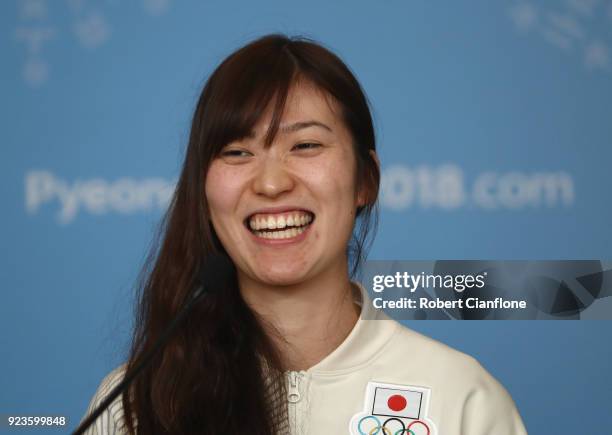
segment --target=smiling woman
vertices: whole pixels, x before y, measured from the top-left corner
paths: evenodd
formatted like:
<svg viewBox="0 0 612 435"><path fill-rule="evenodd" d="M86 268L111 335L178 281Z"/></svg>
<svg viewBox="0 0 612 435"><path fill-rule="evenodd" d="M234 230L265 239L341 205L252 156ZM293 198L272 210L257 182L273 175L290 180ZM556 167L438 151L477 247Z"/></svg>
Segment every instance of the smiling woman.
<svg viewBox="0 0 612 435"><path fill-rule="evenodd" d="M302 287L309 282L313 288L308 295L337 283L339 275L346 277L345 290L349 288L347 267L346 248L352 232L357 209L365 205L366 195L358 191L356 153L351 134L344 125L341 108L315 85L305 79L296 79L289 90L279 131L272 144L267 145L263 142L273 119L273 107L267 109L248 136L231 142L221 149L219 156L210 163L205 185L211 219L217 236L237 267L238 277L243 296L256 302L260 290L251 291L260 284L286 286L296 284ZM324 302L331 292L325 291L320 300Z"/></svg>
<svg viewBox="0 0 612 435"><path fill-rule="evenodd" d="M143 269L139 309L129 361L106 376L90 404L90 413L129 370L136 367L189 298L207 258L224 255L232 265L226 285L199 301L161 353L99 419L90 433L167 434L372 434L433 435L439 432L449 435L525 434L522 422L507 392L471 358L405 328L373 308L364 289L352 279L363 260L377 216L376 207L380 176L371 116L366 96L348 67L332 52L309 39L267 35L241 48L224 60L209 78L198 101L183 169L162 228L162 244L149 257L150 268Z"/></svg>

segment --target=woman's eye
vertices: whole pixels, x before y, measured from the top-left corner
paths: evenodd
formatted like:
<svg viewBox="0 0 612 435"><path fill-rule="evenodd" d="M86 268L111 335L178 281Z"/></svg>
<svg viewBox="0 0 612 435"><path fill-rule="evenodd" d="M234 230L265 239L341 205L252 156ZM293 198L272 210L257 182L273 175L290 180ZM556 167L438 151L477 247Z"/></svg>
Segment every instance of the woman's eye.
<svg viewBox="0 0 612 435"><path fill-rule="evenodd" d="M222 152L220 156L227 157L244 157L249 155L248 151L234 149L236 150L227 150Z"/></svg>
<svg viewBox="0 0 612 435"><path fill-rule="evenodd" d="M321 144L317 143L299 143L294 146L294 148L301 150L308 149L313 149L317 148L321 146Z"/></svg>

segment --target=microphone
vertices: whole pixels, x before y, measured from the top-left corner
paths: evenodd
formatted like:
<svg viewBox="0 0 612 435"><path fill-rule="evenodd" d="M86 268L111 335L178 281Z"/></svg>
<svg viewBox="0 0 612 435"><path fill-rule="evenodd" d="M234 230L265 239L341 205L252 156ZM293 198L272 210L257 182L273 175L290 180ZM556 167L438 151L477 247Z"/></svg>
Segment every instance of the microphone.
<svg viewBox="0 0 612 435"><path fill-rule="evenodd" d="M94 410L72 433L72 435L82 435L95 421L110 404L121 394L152 360L173 334L177 328L195 305L203 296L214 292L224 288L229 276L232 266L230 259L226 254L211 254L204 262L199 274L199 284L194 291L191 297L164 331L157 340L154 346L143 356L141 360L130 372L126 373L123 379L106 397Z"/></svg>

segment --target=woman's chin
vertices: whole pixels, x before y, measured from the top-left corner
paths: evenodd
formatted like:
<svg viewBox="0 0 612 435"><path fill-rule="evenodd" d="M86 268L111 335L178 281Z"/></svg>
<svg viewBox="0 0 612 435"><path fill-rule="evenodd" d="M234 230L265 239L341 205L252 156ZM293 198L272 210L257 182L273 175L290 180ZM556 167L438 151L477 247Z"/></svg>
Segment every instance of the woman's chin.
<svg viewBox="0 0 612 435"><path fill-rule="evenodd" d="M284 286L293 285L304 281L307 277L307 272L303 269L281 268L274 268L274 269L263 271L257 274L259 281L268 285L279 286Z"/></svg>

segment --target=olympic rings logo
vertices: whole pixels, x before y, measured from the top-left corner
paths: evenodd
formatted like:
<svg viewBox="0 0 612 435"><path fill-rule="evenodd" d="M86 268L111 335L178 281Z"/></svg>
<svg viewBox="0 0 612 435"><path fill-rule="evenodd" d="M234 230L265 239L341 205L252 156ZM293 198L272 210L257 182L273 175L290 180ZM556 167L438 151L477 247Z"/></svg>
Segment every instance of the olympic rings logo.
<svg viewBox="0 0 612 435"><path fill-rule="evenodd" d="M406 427L401 419L393 417L389 418L382 423L378 417L371 415L360 418L357 428L360 435L417 435L410 429L415 425L422 425L426 430L427 435L430 435L430 429L427 424L420 420L414 420ZM402 427L395 432L392 432L387 426L387 424L392 421L397 422ZM370 429L367 432L362 428L362 424L368 420L372 420L375 422L375 426Z"/></svg>

